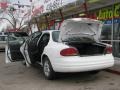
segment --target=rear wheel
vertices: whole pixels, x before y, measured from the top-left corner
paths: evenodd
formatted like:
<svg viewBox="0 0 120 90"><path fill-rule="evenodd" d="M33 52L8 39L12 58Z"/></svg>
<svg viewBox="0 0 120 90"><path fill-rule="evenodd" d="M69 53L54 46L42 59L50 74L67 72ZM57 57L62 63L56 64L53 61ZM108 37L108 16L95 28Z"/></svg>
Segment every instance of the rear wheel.
<svg viewBox="0 0 120 90"><path fill-rule="evenodd" d="M45 57L43 63L43 72L45 76L48 80L53 80L55 77L55 73L49 60L47 57Z"/></svg>

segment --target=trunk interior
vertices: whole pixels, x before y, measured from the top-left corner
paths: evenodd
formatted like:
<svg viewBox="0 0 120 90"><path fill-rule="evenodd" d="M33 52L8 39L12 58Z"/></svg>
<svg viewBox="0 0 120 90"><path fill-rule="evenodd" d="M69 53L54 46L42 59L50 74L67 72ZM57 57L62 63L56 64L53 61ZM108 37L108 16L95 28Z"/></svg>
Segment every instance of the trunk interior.
<svg viewBox="0 0 120 90"><path fill-rule="evenodd" d="M98 43L69 43L68 45L72 46L76 48L77 48L77 49L79 52L80 56L86 56L99 55L106 53L105 52L106 45L105 45Z"/></svg>

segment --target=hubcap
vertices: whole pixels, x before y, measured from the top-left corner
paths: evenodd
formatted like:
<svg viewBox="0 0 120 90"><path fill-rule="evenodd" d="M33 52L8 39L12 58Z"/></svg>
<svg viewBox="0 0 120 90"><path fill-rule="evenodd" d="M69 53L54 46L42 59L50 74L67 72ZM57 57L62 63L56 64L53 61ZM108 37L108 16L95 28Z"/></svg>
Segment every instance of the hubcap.
<svg viewBox="0 0 120 90"><path fill-rule="evenodd" d="M50 72L50 68L49 63L48 61L45 61L44 66L44 72L46 76L49 76Z"/></svg>

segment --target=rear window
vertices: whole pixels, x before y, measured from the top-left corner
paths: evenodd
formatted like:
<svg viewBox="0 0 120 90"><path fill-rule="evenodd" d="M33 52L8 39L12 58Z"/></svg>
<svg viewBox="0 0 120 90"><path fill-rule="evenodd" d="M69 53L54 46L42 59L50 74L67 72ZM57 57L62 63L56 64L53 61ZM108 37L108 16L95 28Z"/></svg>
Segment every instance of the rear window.
<svg viewBox="0 0 120 90"><path fill-rule="evenodd" d="M29 35L25 32L11 32L13 33L9 33L9 35L14 35L16 37L27 37Z"/></svg>
<svg viewBox="0 0 120 90"><path fill-rule="evenodd" d="M111 34L112 28L111 24L107 24L102 27L101 36L101 40L111 40Z"/></svg>
<svg viewBox="0 0 120 90"><path fill-rule="evenodd" d="M58 42L58 38L59 38L60 31L53 31L52 34L53 41Z"/></svg>
<svg viewBox="0 0 120 90"><path fill-rule="evenodd" d="M24 37L28 36L28 34L24 32L19 32L21 33L15 33L13 34L17 37Z"/></svg>

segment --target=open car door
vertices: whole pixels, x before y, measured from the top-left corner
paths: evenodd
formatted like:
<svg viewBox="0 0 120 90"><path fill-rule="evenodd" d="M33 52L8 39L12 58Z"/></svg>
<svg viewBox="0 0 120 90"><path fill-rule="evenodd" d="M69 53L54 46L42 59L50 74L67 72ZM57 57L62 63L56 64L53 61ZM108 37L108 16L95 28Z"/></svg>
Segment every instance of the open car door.
<svg viewBox="0 0 120 90"><path fill-rule="evenodd" d="M16 37L12 35L8 35L6 48L5 52L6 54L6 63L18 61L23 61L24 59L23 55L21 54L20 49L21 45L23 44L25 39L22 37Z"/></svg>

